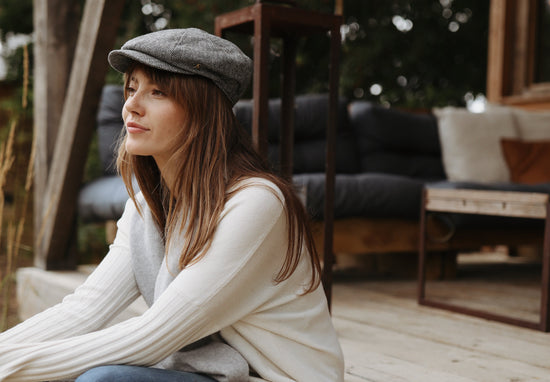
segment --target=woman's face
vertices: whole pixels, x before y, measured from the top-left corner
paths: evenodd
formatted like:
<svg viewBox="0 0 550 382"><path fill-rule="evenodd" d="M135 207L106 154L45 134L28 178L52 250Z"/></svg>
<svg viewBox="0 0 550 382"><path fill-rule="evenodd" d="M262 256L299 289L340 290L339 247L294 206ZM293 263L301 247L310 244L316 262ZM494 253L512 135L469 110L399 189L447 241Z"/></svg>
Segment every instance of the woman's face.
<svg viewBox="0 0 550 382"><path fill-rule="evenodd" d="M127 83L126 93L127 97L122 114L127 132L126 145L127 152L133 155L148 156L152 155L161 171L174 150L175 137L180 133L183 127L184 117L183 107L165 93L140 69L136 69L132 73Z"/></svg>

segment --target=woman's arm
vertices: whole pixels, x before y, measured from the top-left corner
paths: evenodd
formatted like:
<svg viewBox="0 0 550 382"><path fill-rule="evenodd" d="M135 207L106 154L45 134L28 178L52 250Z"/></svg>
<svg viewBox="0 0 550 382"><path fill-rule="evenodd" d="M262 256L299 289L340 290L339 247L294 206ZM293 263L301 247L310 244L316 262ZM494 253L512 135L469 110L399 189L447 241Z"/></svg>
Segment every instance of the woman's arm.
<svg viewBox="0 0 550 382"><path fill-rule="evenodd" d="M259 307L275 294L278 288L272 281L283 262L286 249L286 218L280 199L265 187L249 187L235 195L227 204L224 215L208 252L202 260L182 271L152 306L144 314L108 328L76 337L36 344L12 345L0 345L0 379L24 381L70 377L78 374L91 367L106 364L121 364L152 365L186 345L234 323Z"/></svg>
<svg viewBox="0 0 550 382"><path fill-rule="evenodd" d="M107 255L85 282L60 303L32 317L11 329L0 334L0 347L7 343L41 342L56 339L68 338L96 330L102 327L133 301L139 294L133 275L130 254L128 248L128 235L127 230L129 215L134 213L134 205L127 205L126 211L123 217L119 220L117 236Z"/></svg>

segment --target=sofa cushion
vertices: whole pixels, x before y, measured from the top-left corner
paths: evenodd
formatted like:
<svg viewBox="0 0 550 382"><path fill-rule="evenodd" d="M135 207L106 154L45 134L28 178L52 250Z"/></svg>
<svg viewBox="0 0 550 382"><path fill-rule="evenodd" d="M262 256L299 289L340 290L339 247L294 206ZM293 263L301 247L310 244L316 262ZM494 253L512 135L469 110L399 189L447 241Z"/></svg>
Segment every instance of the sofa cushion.
<svg viewBox="0 0 550 382"><path fill-rule="evenodd" d="M448 181L480 182L485 183L506 182L510 180L510 175L500 147L500 139L504 137L509 138L518 137L518 133L511 110L507 108L492 108L484 113L473 113L464 108L447 107L440 109L435 109L434 113L438 119L439 134L441 141L443 162Z"/></svg>
<svg viewBox="0 0 550 382"><path fill-rule="evenodd" d="M116 148L123 126L122 114L121 114L124 103L123 86L111 85L105 85L102 91L97 117L97 131L99 150L99 154L103 169L104 175L116 175Z"/></svg>
<svg viewBox="0 0 550 382"><path fill-rule="evenodd" d="M294 127L294 154L293 173L304 173L324 171L325 167L325 144L328 115L328 94L309 94L297 96L295 100ZM354 137L350 128L347 111L347 103L346 99L340 99L338 104L337 127L337 138L335 144L335 165L337 173L354 173L359 171L358 156ZM269 144L268 159L277 167L279 163L279 151L281 116L281 99L269 99L268 108L268 117L269 121L268 132L268 140ZM247 131L251 133L253 108L253 100L240 100L234 107L235 116Z"/></svg>
<svg viewBox="0 0 550 382"><path fill-rule="evenodd" d="M99 222L109 220L118 220L122 215L126 202L129 197L122 178L118 176L104 176L93 181L85 185L81 190L79 194L78 207L79 218L84 222ZM134 186L137 188L137 184Z"/></svg>
<svg viewBox="0 0 550 382"><path fill-rule="evenodd" d="M310 141L300 141L294 142L293 161L293 173L299 174L306 173L325 172L326 152L326 141L323 139L313 139ZM341 137L335 141L335 170L339 173L355 173L359 171L357 157L355 156L356 146L351 138L349 139ZM280 146L271 143L268 148L268 157L270 162L277 166L280 162Z"/></svg>
<svg viewBox="0 0 550 382"><path fill-rule="evenodd" d="M296 141L325 138L328 118L328 105L329 99L328 94L307 94L295 96L294 120L295 124L294 135ZM268 140L272 143L278 143L280 139L281 113L281 98L273 98L268 100L268 117L269 121L268 130ZM233 109L237 118L248 131L251 131L253 110L253 100L239 100ZM347 114L347 101L340 98L338 106L338 117L337 123L339 132L350 131L349 122Z"/></svg>
<svg viewBox="0 0 550 382"><path fill-rule="evenodd" d="M502 138L501 143L502 149L511 177L511 181L516 183L531 184L546 183L550 182L550 140L532 141L525 141L517 139Z"/></svg>
<svg viewBox="0 0 550 382"><path fill-rule="evenodd" d="M364 101L351 102L349 109L351 125L357 140L362 172L384 173L429 179L445 179L441 158L441 153L436 120L432 114L416 114L387 108Z"/></svg>
<svg viewBox="0 0 550 382"><path fill-rule="evenodd" d="M419 215L420 200L424 182L413 178L389 174L373 173L363 173L354 175L340 174L335 176L335 203L334 208L335 218L357 217L382 218L394 218L417 219ZM313 219L323 219L324 214L325 174L299 174L293 176L294 184L299 188L306 188L306 203L307 209Z"/></svg>

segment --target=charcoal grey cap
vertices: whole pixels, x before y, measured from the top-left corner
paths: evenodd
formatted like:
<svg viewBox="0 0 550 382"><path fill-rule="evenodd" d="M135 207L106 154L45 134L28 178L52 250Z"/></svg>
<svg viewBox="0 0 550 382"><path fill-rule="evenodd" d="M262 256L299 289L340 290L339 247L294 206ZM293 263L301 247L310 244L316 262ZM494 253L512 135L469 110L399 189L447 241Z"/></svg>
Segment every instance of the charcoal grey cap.
<svg viewBox="0 0 550 382"><path fill-rule="evenodd" d="M234 105L242 95L249 84L252 71L252 60L235 45L229 41L195 28L169 29L146 34L129 40L118 50L114 50L109 53L108 60L110 64L115 70L124 73L134 61L157 69L180 74L203 76L213 81L225 94Z"/></svg>

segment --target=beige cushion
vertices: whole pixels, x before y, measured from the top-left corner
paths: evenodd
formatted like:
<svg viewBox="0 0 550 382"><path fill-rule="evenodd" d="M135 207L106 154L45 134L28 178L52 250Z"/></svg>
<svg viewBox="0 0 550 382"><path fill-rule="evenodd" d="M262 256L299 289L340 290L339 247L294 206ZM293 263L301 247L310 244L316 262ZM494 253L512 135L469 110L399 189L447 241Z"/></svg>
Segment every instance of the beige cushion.
<svg viewBox="0 0 550 382"><path fill-rule="evenodd" d="M453 181L467 181L487 183L506 182L510 181L510 174L502 153L500 142L501 138L517 138L518 134L510 108L491 108L483 113L472 113L464 108L447 107L433 109L437 118L442 151L442 156L444 167L448 180Z"/></svg>
<svg viewBox="0 0 550 382"><path fill-rule="evenodd" d="M550 112L532 111L527 111L514 108L513 111L519 131L519 137L524 140L546 140L550 139Z"/></svg>

